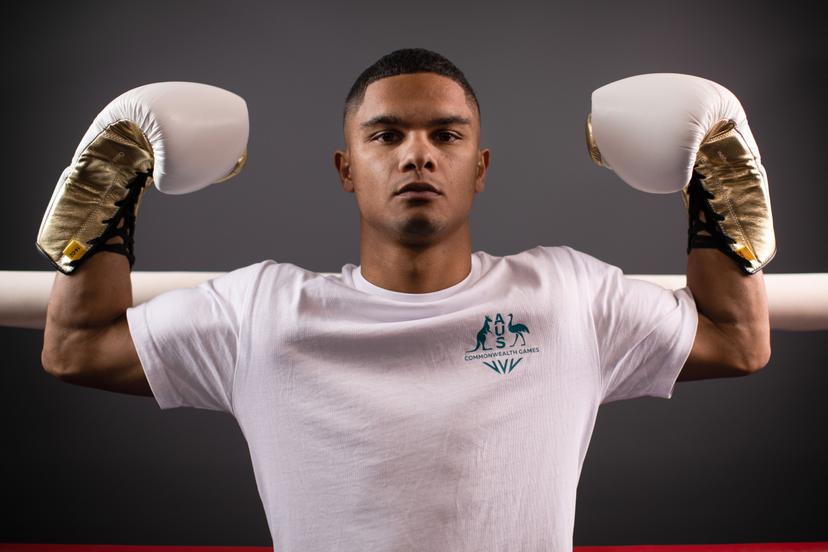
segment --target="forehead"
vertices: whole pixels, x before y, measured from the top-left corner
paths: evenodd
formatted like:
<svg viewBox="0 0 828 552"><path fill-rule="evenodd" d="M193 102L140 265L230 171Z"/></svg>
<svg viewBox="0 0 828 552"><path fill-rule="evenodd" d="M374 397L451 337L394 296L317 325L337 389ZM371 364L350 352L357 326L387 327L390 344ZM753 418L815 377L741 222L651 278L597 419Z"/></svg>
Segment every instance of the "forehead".
<svg viewBox="0 0 828 552"><path fill-rule="evenodd" d="M413 123L432 119L435 114L446 115L458 115L475 120L474 113L467 99L464 89L452 79L433 73L415 73L383 78L371 83L366 89L363 100L353 119L358 123L366 121L378 115L386 114L401 117Z"/></svg>

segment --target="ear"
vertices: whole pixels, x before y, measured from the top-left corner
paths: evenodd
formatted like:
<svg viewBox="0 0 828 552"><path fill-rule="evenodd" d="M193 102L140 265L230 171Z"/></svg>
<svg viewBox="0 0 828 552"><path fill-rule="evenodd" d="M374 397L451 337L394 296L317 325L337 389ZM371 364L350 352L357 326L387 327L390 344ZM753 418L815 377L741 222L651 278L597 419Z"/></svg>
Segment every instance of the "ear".
<svg viewBox="0 0 828 552"><path fill-rule="evenodd" d="M478 156L477 173L475 181L475 192L479 193L485 190L485 179L490 160L490 149L485 149L480 151Z"/></svg>
<svg viewBox="0 0 828 552"><path fill-rule="evenodd" d="M353 182L351 178L351 173L349 159L347 151L340 150L336 150L333 159L335 167L338 173L343 190L349 193L353 193L354 189Z"/></svg>

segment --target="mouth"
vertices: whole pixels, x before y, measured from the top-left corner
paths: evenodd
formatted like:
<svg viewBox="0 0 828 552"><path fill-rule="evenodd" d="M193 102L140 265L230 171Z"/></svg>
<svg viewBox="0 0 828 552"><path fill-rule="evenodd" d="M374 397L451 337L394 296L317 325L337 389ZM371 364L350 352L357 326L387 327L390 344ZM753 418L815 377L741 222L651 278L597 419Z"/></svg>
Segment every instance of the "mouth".
<svg viewBox="0 0 828 552"><path fill-rule="evenodd" d="M441 195L441 193L437 188L430 184L423 182L410 182L397 190L394 195L399 197L408 198L426 198Z"/></svg>

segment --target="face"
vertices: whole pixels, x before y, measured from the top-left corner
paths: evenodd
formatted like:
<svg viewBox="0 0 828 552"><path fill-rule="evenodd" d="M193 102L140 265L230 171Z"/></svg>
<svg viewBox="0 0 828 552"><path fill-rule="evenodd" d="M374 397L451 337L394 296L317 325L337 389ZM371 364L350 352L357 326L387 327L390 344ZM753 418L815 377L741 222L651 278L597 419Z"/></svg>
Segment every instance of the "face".
<svg viewBox="0 0 828 552"><path fill-rule="evenodd" d="M345 124L346 151L335 152L334 160L344 191L355 194L360 214L362 233L368 232L371 237L411 245L429 245L467 225L474 195L483 191L490 152L479 148L479 118L473 104L469 105L462 87L451 79L432 73L415 73L379 79L367 87L362 105L347 117ZM438 192L397 193L405 186L412 183L430 184Z"/></svg>

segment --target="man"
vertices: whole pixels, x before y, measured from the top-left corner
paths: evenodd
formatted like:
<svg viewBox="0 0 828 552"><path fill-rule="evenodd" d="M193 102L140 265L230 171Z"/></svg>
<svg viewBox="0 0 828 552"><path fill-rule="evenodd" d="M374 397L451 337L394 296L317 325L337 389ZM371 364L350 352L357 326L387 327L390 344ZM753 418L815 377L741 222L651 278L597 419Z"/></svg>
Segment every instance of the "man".
<svg viewBox="0 0 828 552"><path fill-rule="evenodd" d="M491 152L480 148L480 108L463 74L446 58L424 49L405 49L384 56L361 74L349 92L344 115L345 150L335 152L334 161L344 191L355 194L360 214L360 266L348 264L331 277L270 259L239 269L194 288L166 293L132 308L130 283L132 210L113 215L103 236L116 254L89 255L57 275L49 305L43 352L44 368L65 381L121 392L154 396L162 408L186 406L224 411L235 416L248 442L256 479L276 550L566 550L571 548L577 483L600 404L645 395L670 398L675 381L747 375L766 365L770 354L767 305L761 271L746 276L724 250L719 229L704 221L719 217L706 207L696 215L702 191L692 195L688 287L674 292L624 276L619 269L565 246L539 246L505 258L471 250L468 220L475 194L483 192ZM129 190L142 188L152 167L133 161ZM131 141L139 151L154 150L138 138ZM127 207L141 199L134 190ZM49 232L50 208L42 232ZM114 163L122 155L102 156Z"/></svg>

